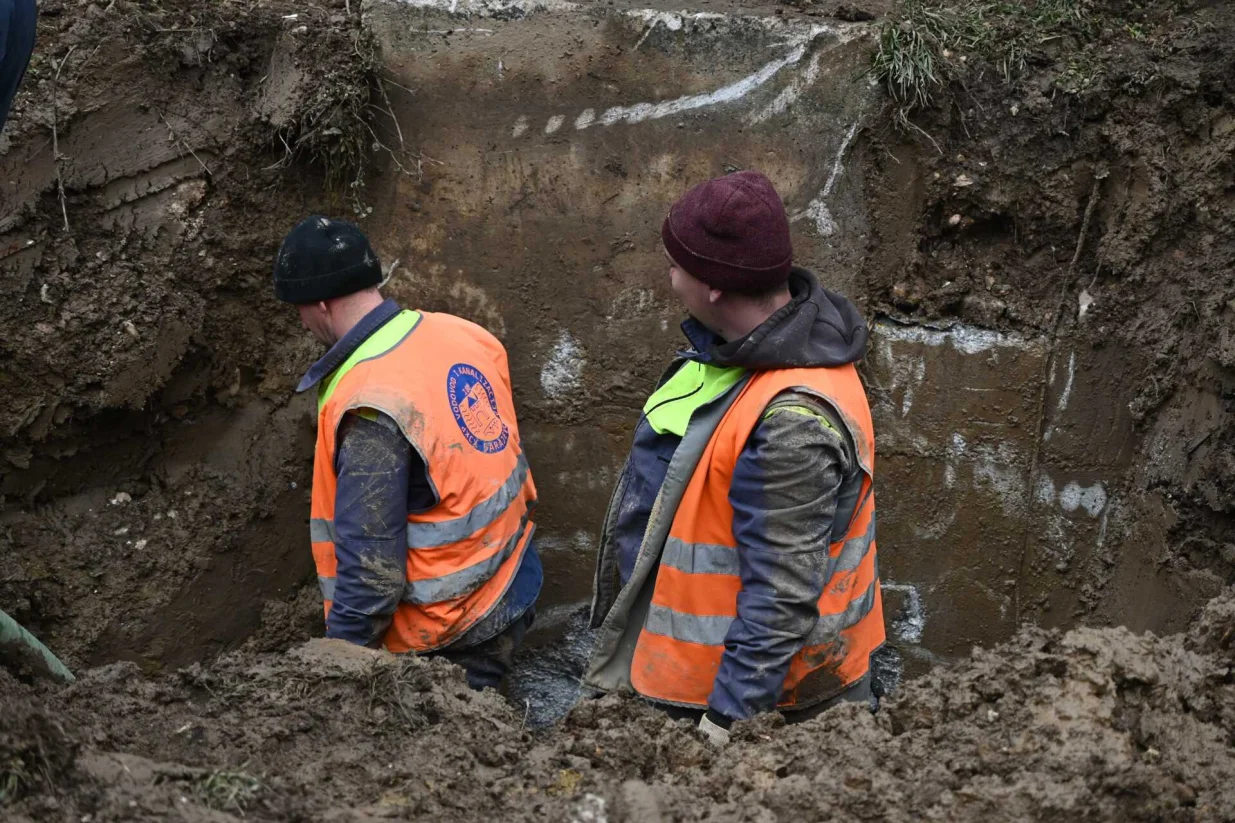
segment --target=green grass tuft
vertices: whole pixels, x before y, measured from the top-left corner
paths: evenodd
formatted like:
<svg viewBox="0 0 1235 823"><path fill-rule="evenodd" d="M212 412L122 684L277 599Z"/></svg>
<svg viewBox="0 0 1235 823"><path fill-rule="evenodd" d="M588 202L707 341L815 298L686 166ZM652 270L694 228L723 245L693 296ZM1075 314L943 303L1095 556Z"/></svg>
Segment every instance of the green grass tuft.
<svg viewBox="0 0 1235 823"><path fill-rule="evenodd" d="M22 760L15 757L0 765L0 807L13 803L27 790L31 782L30 776Z"/></svg>
<svg viewBox="0 0 1235 823"><path fill-rule="evenodd" d="M242 771L219 770L202 779L198 786L198 793L207 806L215 810L244 812L255 800L263 788L262 783L256 778Z"/></svg>
<svg viewBox="0 0 1235 823"><path fill-rule="evenodd" d="M1092 39L1096 30L1092 18L1092 0L1029 0L1023 3L997 2L990 0L906 0L903 6L884 23L872 67L875 77L882 83L897 106L897 117L906 126L913 112L928 107L947 84L975 70L993 68L1009 84L1023 73L1032 55L1051 41L1068 35L1082 44ZM1081 70L1072 79L1074 88L1087 88L1094 76Z"/></svg>

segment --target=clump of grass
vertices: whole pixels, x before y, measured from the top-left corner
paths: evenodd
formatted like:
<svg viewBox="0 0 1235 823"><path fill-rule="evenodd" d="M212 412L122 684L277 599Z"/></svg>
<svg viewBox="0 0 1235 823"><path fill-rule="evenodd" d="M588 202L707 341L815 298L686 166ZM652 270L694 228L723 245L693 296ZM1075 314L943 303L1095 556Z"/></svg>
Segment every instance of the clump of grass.
<svg viewBox="0 0 1235 823"><path fill-rule="evenodd" d="M30 787L31 779L21 758L13 757L0 765L0 806L9 805L20 797Z"/></svg>
<svg viewBox="0 0 1235 823"><path fill-rule="evenodd" d="M897 105L897 119L906 127L913 112L928 107L947 84L971 72L993 67L1009 84L1024 71L1031 54L1049 42L1063 36L1073 36L1082 44L1093 38L1092 0L1029 0L1019 3L990 0L906 0L900 11L885 22L873 61L873 72Z"/></svg>
<svg viewBox="0 0 1235 823"><path fill-rule="evenodd" d="M394 719L402 721L410 732L418 732L438 722L440 718L430 701L424 699L432 688L430 672L413 655L400 655L394 665L374 665L366 675L369 692L368 710L371 715L379 703Z"/></svg>
<svg viewBox="0 0 1235 823"><path fill-rule="evenodd" d="M234 811L242 813L256 800L264 785L256 778L242 771L219 770L202 779L197 787L199 796L210 808L223 811Z"/></svg>
<svg viewBox="0 0 1235 823"><path fill-rule="evenodd" d="M1094 59L1084 53L1071 56L1064 69L1057 78L1057 83L1062 90L1070 94L1079 94L1089 90L1097 80L1101 73L1101 65Z"/></svg>
<svg viewBox="0 0 1235 823"><path fill-rule="evenodd" d="M285 155L274 167L286 167L299 157L324 169L327 193L344 198L358 217L365 217L374 210L362 200L367 176L376 155L384 154L399 174L421 180L424 162L438 163L408 148L387 87L405 88L384 76L376 39L357 22L322 35L322 43L304 59L321 58L310 65L312 93L300 100L295 117L273 134L272 143L283 148ZM393 134L388 138L379 137L375 122L379 120L392 126Z"/></svg>
<svg viewBox="0 0 1235 823"><path fill-rule="evenodd" d="M880 34L880 45L874 60L874 71L877 78L882 81L893 99L900 104L904 113L927 106L931 101L933 88L942 85L937 57L938 50L930 40L926 31L906 25L886 25Z"/></svg>
<svg viewBox="0 0 1235 823"><path fill-rule="evenodd" d="M384 145L372 126L383 110L378 99L381 62L376 41L350 6L342 21L334 19L331 4L293 0L264 0L260 3L238 3L226 0L204 3L133 0L116 0L116 17L147 33L146 58L161 62L174 72L186 59L208 67L218 61L217 52L236 49L237 44L283 39L297 70L307 77L294 103L294 111L265 135L281 158L264 170L287 169L300 162L321 169L328 194L347 202L356 214L367 213L361 197L374 153L385 149L402 169L405 156Z"/></svg>

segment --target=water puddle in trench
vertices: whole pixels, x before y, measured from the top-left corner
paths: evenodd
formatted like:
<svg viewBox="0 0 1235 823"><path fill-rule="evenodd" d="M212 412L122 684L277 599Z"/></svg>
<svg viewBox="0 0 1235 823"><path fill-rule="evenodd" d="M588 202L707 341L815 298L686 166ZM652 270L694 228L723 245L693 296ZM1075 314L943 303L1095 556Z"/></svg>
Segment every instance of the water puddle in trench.
<svg viewBox="0 0 1235 823"><path fill-rule="evenodd" d="M538 616L531 637L518 653L507 679L507 696L511 701L525 709L528 726L536 728L547 726L561 720L580 698L582 677L598 631L588 628L589 605L576 603L553 607Z"/></svg>
<svg viewBox="0 0 1235 823"><path fill-rule="evenodd" d="M526 724L532 728L541 728L559 722L581 698L581 680L598 632L588 627L588 604L567 604L548 609L539 617L531 637L517 655L506 682L506 697L526 711ZM872 655L871 668L873 681L872 690L878 696L891 694L898 688L904 678L904 657L894 645L888 644ZM895 617L891 628L896 631Z"/></svg>

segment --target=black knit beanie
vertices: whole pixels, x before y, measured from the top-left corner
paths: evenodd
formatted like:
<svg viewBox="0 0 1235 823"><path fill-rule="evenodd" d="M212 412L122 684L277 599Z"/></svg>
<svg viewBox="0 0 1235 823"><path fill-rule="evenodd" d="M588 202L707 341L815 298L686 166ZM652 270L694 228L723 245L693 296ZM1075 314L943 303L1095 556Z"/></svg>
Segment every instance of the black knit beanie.
<svg viewBox="0 0 1235 823"><path fill-rule="evenodd" d="M309 304L354 293L381 283L383 277L380 263L363 232L354 224L315 215L302 221L285 238L278 254L274 268L274 290L277 299L293 304Z"/></svg>

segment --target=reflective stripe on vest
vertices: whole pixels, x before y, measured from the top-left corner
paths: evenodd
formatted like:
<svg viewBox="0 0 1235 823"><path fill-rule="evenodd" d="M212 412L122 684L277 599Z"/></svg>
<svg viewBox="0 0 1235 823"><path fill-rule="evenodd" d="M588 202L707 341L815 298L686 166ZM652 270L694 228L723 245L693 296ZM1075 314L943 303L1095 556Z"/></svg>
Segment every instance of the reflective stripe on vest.
<svg viewBox="0 0 1235 823"><path fill-rule="evenodd" d="M848 522L835 523L818 610L818 619L789 666L779 704L781 708L805 707L838 693L868 672L870 654L885 641L878 570L874 489L874 439L869 407L855 368L850 365L834 368L771 370L757 373L736 389L739 393L715 427L673 510L655 510L652 518L672 518L667 537L659 548L645 544L644 550L660 552L649 604L630 659L629 684L640 694L654 700L688 706L705 706L725 651L725 642L737 614L737 601L742 591L740 550L732 531L734 512L728 498L733 470L753 430L780 392L795 391L818 396L836 410L853 442L863 481ZM588 674L607 671L598 663Z"/></svg>
<svg viewBox="0 0 1235 823"><path fill-rule="evenodd" d="M525 512L519 530L507 540L501 551L464 569L434 578L409 581L402 597L403 602L415 604L431 604L467 595L493 576L500 567L517 549L525 534L530 512ZM333 601L336 577L319 576L318 580L323 599ZM320 529L328 530L331 535L328 542L335 543L333 521L314 520Z"/></svg>
<svg viewBox="0 0 1235 823"><path fill-rule="evenodd" d="M662 565L671 567L688 574L710 574L739 576L738 548L728 546L693 543L687 543L671 536L667 541L661 561ZM876 519L872 514L868 527L862 535L845 540L839 553L829 557L824 579L829 580L838 572L854 571L874 545Z"/></svg>
<svg viewBox="0 0 1235 823"><path fill-rule="evenodd" d="M505 351L495 337L473 323L445 314L402 312L368 338L319 388L319 417L310 536L327 618L337 592L337 572L335 511L337 434L343 416L369 409L391 418L423 461L439 503L426 511L408 513L407 581L383 644L391 651L428 651L447 645L495 608L513 579L534 532L531 516L536 504L535 488L518 433Z"/></svg>
<svg viewBox="0 0 1235 823"><path fill-rule="evenodd" d="M645 626L646 631L684 642L713 646L723 646L734 617L685 614L656 604L651 604ZM861 597L851 601L843 612L821 616L806 640L805 646L820 646L834 642L844 630L854 626L869 614L875 605L879 584L877 579L870 582Z"/></svg>
<svg viewBox="0 0 1235 823"><path fill-rule="evenodd" d="M459 541L490 525L507 510L518 495L526 481L529 471L525 455L519 454L516 469L493 496L479 504L466 515L451 520L429 523L409 523L407 530L408 549L435 548ZM332 519L315 518L310 521L311 542L337 542L337 533Z"/></svg>
<svg viewBox="0 0 1235 823"><path fill-rule="evenodd" d="M410 523L408 527L408 548L413 549L434 548L457 542L490 525L502 515L518 497L528 478L529 468L525 456L520 452L515 468L494 495L479 504L464 516L449 520L425 523Z"/></svg>

